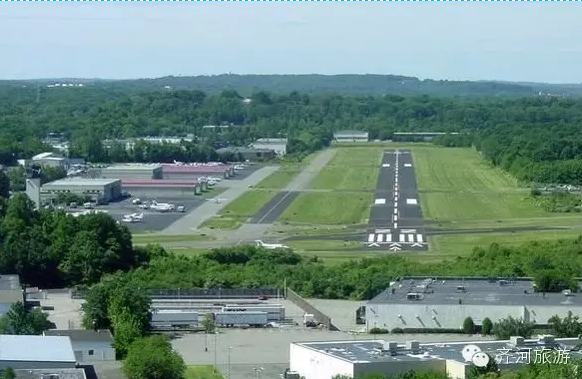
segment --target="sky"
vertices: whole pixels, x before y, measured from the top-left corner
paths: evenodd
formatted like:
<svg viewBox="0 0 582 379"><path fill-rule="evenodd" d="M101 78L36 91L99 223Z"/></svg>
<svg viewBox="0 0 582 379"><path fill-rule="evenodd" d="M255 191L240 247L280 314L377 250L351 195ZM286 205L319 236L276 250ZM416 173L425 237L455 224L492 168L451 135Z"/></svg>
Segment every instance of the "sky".
<svg viewBox="0 0 582 379"><path fill-rule="evenodd" d="M582 83L582 40L580 36L581 6L574 2L230 2L2 2L0 11L0 79L63 78L149 78L171 75L260 74L387 74L415 76L423 79L527 81L561 83Z"/></svg>

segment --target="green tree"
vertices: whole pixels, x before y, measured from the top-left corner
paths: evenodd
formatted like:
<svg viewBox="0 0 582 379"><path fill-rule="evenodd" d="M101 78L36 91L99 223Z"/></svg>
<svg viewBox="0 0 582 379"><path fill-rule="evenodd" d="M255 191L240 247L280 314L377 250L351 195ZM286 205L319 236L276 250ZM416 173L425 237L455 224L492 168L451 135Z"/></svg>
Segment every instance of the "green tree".
<svg viewBox="0 0 582 379"><path fill-rule="evenodd" d="M186 366L181 356L174 351L169 341L164 336L152 336L145 338L141 338L132 343L130 347L126 358L123 363L123 371L129 379L183 379L185 375Z"/></svg>
<svg viewBox="0 0 582 379"><path fill-rule="evenodd" d="M468 318L465 318L462 326L463 332L466 334L473 334L475 330L475 324L472 318L470 317L466 317Z"/></svg>
<svg viewBox="0 0 582 379"><path fill-rule="evenodd" d="M469 368L466 377L468 379L474 379L483 378L486 374L489 377L493 376L487 374L492 374L495 376L499 375L500 370L498 365L495 359L487 353L489 360L487 366L483 367L472 365Z"/></svg>
<svg viewBox="0 0 582 379"><path fill-rule="evenodd" d="M572 312L569 310L567 316L562 319L556 315L552 316L548 321L552 329L552 334L559 338L569 338L578 337L582 335L582 322L579 316L574 316Z"/></svg>
<svg viewBox="0 0 582 379"><path fill-rule="evenodd" d="M213 333L215 330L215 323L213 319L211 314L207 313L206 315L205 313L202 323L202 325L205 331L205 333Z"/></svg>
<svg viewBox="0 0 582 379"><path fill-rule="evenodd" d="M112 323L114 338L113 346L116 351L116 355L120 358L125 357L131 344L137 339L143 336L143 332L140 328L139 321L134 318L131 314L125 312L121 314L113 316Z"/></svg>
<svg viewBox="0 0 582 379"><path fill-rule="evenodd" d="M10 367L6 367L8 368L3 369L1 373L0 374L0 379L14 379L16 378L16 374L14 370Z"/></svg>
<svg viewBox="0 0 582 379"><path fill-rule="evenodd" d="M50 328L52 325L48 319L48 315L44 313L39 309L29 310L20 301L13 304L8 311L2 318L1 324L4 333L19 335L39 335Z"/></svg>
<svg viewBox="0 0 582 379"><path fill-rule="evenodd" d="M9 177L4 170L0 170L0 197L4 198L8 198L10 195L10 181Z"/></svg>
<svg viewBox="0 0 582 379"><path fill-rule="evenodd" d="M495 323L492 331L496 338L500 340L506 340L513 336L520 336L526 338L530 338L534 329L535 323L527 322L520 318L514 318L510 316L508 318L502 319Z"/></svg>
<svg viewBox="0 0 582 379"><path fill-rule="evenodd" d="M493 329L493 324L491 320L487 317L483 319L482 324L482 334L485 335L490 335Z"/></svg>

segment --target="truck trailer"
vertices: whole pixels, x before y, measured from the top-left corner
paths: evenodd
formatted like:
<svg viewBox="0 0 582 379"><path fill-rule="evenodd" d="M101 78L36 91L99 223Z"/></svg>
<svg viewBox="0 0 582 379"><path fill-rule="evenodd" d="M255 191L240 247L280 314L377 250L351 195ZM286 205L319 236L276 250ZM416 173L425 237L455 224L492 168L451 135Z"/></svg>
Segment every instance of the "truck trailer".
<svg viewBox="0 0 582 379"><path fill-rule="evenodd" d="M266 312L250 311L230 311L226 312L219 312L215 314L215 324L218 326L230 327L235 326L253 326L257 327L264 326L268 324L268 316Z"/></svg>
<svg viewBox="0 0 582 379"><path fill-rule="evenodd" d="M285 309L282 305L276 304L266 304L262 305L246 305L242 306L238 305L228 305L222 308L222 312L266 312L267 314L268 321L274 321L279 322L285 320Z"/></svg>

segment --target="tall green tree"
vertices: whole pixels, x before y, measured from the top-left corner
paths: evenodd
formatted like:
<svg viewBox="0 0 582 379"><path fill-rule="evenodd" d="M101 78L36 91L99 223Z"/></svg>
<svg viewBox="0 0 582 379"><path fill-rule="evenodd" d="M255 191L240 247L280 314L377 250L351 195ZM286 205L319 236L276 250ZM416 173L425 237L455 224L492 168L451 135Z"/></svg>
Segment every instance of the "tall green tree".
<svg viewBox="0 0 582 379"><path fill-rule="evenodd" d="M127 356L123 363L123 371L129 379L183 379L185 375L186 366L181 356L173 350L169 341L164 336L153 336L139 339L137 339L130 347Z"/></svg>

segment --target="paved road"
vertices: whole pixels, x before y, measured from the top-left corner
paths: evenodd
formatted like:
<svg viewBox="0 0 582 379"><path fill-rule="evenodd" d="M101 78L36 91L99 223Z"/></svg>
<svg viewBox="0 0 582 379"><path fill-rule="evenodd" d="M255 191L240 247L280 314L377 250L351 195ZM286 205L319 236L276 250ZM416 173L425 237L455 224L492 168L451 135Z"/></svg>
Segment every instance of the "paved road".
<svg viewBox="0 0 582 379"><path fill-rule="evenodd" d="M208 201L198 207L183 217L172 224L162 232L165 234L189 234L196 230L206 220L216 215L229 203L240 196L249 189L249 186L254 186L273 173L279 168L276 166L267 166L256 171L244 179L229 184L231 185L229 189L219 195L219 198L225 199L217 203L213 201Z"/></svg>
<svg viewBox="0 0 582 379"><path fill-rule="evenodd" d="M331 160L335 154L337 150L330 150L325 150L318 154L310 164L302 171L284 188L268 203L251 219L251 224L271 224L276 221L279 217L298 195L300 191L307 189L309 185L315 178Z"/></svg>
<svg viewBox="0 0 582 379"><path fill-rule="evenodd" d="M386 150L384 154L379 172L377 189L370 215L369 224L370 228L366 237L365 241L367 248L396 251L403 250L424 250L428 249L421 210L419 203L417 185L410 150Z"/></svg>

